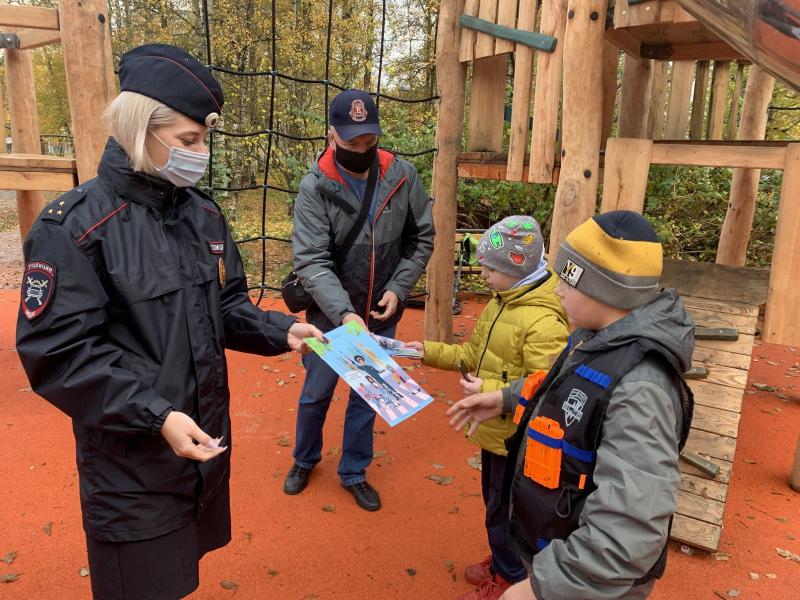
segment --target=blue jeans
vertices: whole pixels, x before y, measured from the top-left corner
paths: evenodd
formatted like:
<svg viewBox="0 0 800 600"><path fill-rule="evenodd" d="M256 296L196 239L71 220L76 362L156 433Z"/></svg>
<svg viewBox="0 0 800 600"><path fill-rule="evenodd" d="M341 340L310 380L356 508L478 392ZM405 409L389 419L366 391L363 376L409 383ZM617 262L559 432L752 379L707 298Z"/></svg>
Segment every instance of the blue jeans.
<svg viewBox="0 0 800 600"><path fill-rule="evenodd" d="M297 465L310 470L320 461L323 442L323 428L326 417L339 376L316 353L308 353L302 357L306 373L299 401L296 425L296 438L293 456ZM342 450L338 468L338 473L343 485L350 485L364 481L366 477L365 471L373 459L373 429L376 413L356 392L351 389L345 416ZM397 325L375 332L383 336L394 337Z"/></svg>

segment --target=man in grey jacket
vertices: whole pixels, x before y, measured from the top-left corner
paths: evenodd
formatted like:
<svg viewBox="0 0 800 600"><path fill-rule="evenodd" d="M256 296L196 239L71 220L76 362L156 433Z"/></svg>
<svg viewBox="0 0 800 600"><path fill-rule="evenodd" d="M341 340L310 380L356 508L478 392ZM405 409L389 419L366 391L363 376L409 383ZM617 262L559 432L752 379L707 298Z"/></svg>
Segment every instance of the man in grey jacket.
<svg viewBox="0 0 800 600"><path fill-rule="evenodd" d="M486 598L550 600L588 598L601 600L646 598L665 569L667 542L680 480L678 456L691 424L692 396L681 375L691 364L694 325L674 290L658 291L663 258L661 245L651 226L637 212L617 211L595 216L571 232L559 250L555 268L562 280L557 291L575 331L562 355L532 396L519 402L525 406L518 430L509 445L509 456L517 457L513 473L507 473L506 490L512 501L509 536L532 572L530 579ZM472 420L473 426L503 410L498 401L476 394L450 407L451 423L457 429Z"/></svg>
<svg viewBox="0 0 800 600"><path fill-rule="evenodd" d="M349 321L358 321L364 328L387 337L393 337L408 293L423 273L432 252L434 232L430 197L423 189L414 166L390 152L378 149L378 138L382 134L377 108L368 92L348 89L334 98L329 107L330 124L329 143L301 183L295 203L292 241L295 272L314 302L307 312L307 320L325 332ZM323 425L338 377L316 354L308 354L302 358L307 372L299 401L293 464L284 482L284 492L290 495L300 493L307 485L310 472L321 457ZM356 392L351 390L345 417L342 451L338 471L342 486L350 492L359 506L368 511L378 510L381 505L379 494L366 480L366 469L373 457L373 427L376 414ZM360 232L349 247L341 247L357 220L364 202L369 203L369 211ZM369 169L376 161L380 169L373 195L365 199Z"/></svg>

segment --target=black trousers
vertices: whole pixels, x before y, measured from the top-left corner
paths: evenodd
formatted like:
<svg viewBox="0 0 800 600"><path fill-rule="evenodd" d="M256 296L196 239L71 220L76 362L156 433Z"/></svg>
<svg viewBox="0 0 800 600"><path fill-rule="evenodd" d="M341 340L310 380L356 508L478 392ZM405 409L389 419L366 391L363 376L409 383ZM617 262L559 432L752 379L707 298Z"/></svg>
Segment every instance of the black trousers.
<svg viewBox="0 0 800 600"><path fill-rule="evenodd" d="M199 586L199 561L205 553L224 546L231 540L229 492L227 487L212 500L198 519L175 531L153 539L131 542L101 542L87 536L87 544L92 592L94 600L175 600L185 597Z"/></svg>

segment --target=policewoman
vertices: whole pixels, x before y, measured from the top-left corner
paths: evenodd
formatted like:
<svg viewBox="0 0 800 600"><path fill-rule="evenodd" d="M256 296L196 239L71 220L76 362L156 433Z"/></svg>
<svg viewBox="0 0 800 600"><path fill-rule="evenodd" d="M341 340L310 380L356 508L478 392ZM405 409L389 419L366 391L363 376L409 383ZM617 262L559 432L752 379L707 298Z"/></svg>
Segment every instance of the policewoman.
<svg viewBox="0 0 800 600"><path fill-rule="evenodd" d="M301 339L322 334L313 326L295 322L293 317L256 308L248 295L241 259L218 205L194 187L208 166L205 138L218 121L225 97L209 70L182 49L167 45L144 45L122 55L119 71L122 91L106 110L111 132L95 178L60 197L44 209L24 243L25 268L17 330L17 349L33 390L71 417L76 443L83 525L86 533L92 589L95 599L168 600L184 597L198 586L198 560L207 552L223 546L230 540L229 476L232 444L225 348L268 356L306 348Z"/></svg>

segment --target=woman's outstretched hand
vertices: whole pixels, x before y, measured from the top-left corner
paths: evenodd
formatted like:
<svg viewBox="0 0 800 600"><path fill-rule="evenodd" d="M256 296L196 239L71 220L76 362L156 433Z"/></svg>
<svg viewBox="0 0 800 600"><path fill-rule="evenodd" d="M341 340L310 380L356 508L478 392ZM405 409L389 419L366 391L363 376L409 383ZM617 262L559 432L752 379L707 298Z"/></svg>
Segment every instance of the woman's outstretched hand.
<svg viewBox="0 0 800 600"><path fill-rule="evenodd" d="M310 347L305 343L304 338L313 337L323 343L327 343L328 341L320 330L315 326L305 323L296 322L288 329L288 344L292 350L304 354L310 352Z"/></svg>
<svg viewBox="0 0 800 600"><path fill-rule="evenodd" d="M221 438L212 438L201 429L189 415L178 411L172 411L167 416L161 428L161 433L176 455L182 457L205 462L223 453L228 448L219 446Z"/></svg>

